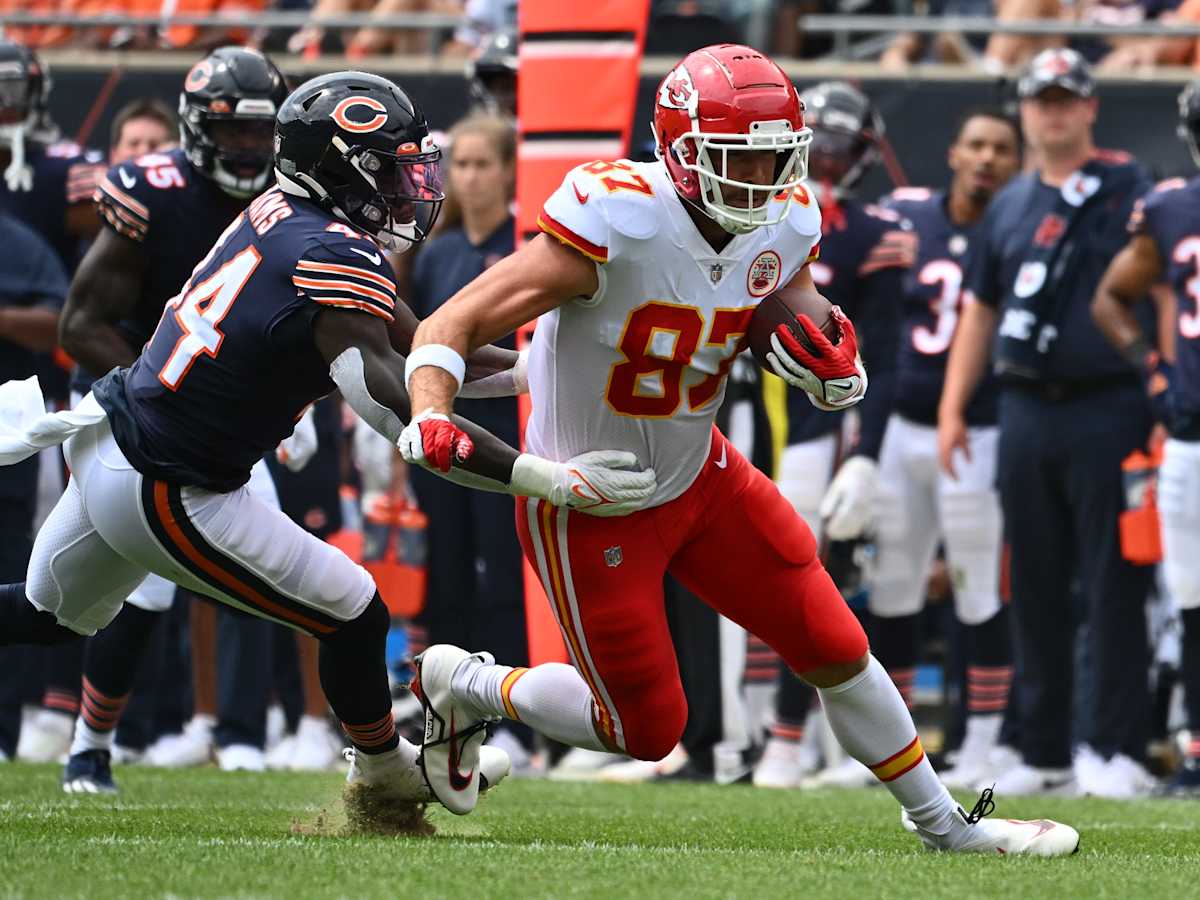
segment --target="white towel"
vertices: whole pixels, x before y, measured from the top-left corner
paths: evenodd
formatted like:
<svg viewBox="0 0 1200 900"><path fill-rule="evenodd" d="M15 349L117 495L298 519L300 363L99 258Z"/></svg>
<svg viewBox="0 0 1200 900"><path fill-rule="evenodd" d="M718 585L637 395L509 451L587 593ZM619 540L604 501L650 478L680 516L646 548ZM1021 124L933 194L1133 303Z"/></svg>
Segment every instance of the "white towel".
<svg viewBox="0 0 1200 900"><path fill-rule="evenodd" d="M48 447L60 445L72 436L104 419L106 414L90 392L83 399L74 409L55 413L47 413L38 378L34 376L27 379L10 381L0 385L0 465L10 465L21 461Z"/></svg>

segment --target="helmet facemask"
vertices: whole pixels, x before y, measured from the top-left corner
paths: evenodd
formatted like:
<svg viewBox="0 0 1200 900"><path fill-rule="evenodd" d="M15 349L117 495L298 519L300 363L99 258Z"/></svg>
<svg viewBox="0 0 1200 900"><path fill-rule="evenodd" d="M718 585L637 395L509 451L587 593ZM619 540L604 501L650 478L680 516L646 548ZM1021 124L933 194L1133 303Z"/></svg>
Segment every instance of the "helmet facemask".
<svg viewBox="0 0 1200 900"><path fill-rule="evenodd" d="M730 234L746 234L760 227L780 223L789 213L792 191L803 183L807 173L808 147L813 134L807 127L794 132L786 120L751 123L749 134L733 133L710 133L693 130L683 133L669 147L679 166L698 175L700 203L702 210ZM772 183L766 185L736 180L728 176L730 155L747 151L772 151L777 154ZM729 201L742 198L730 196L745 193L745 205L735 205ZM778 195L784 202L771 204Z"/></svg>
<svg viewBox="0 0 1200 900"><path fill-rule="evenodd" d="M1196 166L1200 168L1200 102L1197 97L1197 93L1200 89L1195 82L1185 87L1178 99L1180 119L1177 129L1177 134L1185 143Z"/></svg>
<svg viewBox="0 0 1200 900"><path fill-rule="evenodd" d="M241 199L255 196L267 187L272 171L275 106L273 101L247 98L237 101L236 107L227 113L215 112L184 101L181 105L180 115L183 144L194 166L213 180L226 194Z"/></svg>
<svg viewBox="0 0 1200 900"><path fill-rule="evenodd" d="M346 144L341 137L333 137L329 152L340 153L344 173L359 184L347 180L345 184L330 191L333 212L355 227L372 235L386 249L401 253L426 238L434 225L445 197L440 163L441 151L428 139L425 147L410 153L397 154L370 147Z"/></svg>

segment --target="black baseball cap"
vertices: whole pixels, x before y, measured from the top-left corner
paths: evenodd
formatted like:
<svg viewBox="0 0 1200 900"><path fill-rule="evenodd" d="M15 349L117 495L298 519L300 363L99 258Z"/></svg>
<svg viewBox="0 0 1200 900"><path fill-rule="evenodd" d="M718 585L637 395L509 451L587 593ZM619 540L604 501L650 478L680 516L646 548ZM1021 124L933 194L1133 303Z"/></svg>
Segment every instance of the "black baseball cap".
<svg viewBox="0 0 1200 900"><path fill-rule="evenodd" d="M1090 98L1094 92L1094 83L1089 66L1080 54L1070 48L1051 48L1042 51L1033 59L1018 81L1017 92L1019 99L1033 98L1050 87L1060 87L1082 98Z"/></svg>

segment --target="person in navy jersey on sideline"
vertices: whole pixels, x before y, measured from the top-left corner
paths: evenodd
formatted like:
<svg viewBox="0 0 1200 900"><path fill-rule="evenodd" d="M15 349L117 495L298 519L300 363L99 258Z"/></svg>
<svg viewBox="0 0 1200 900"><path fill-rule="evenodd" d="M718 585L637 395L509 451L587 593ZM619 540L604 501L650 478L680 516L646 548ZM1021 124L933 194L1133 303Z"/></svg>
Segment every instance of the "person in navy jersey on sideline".
<svg viewBox="0 0 1200 900"><path fill-rule="evenodd" d="M1040 167L1013 180L993 201L982 227L982 242L966 282L969 292L951 349L938 418L940 463L953 478L972 452L965 409L986 369L993 337L995 369L1000 378L998 484L1011 555L1011 580L1023 764L998 777L995 790L1008 794L1080 790L1106 796L1133 796L1152 783L1144 768L1149 709L1145 604L1155 570L1126 560L1121 553L1119 523L1126 504L1121 465L1132 452L1146 447L1152 420L1137 368L1111 346L1090 317L1092 296L1106 267L1126 241L1125 224L1135 203L1152 185L1145 171L1125 153L1097 150L1091 134L1099 106L1088 66L1074 50L1050 49L1037 55L1017 85L1023 131ZM1077 585L1086 619L1093 702L1076 721L1081 733L1071 734Z"/></svg>
<svg viewBox="0 0 1200 900"><path fill-rule="evenodd" d="M36 353L48 351L56 345L59 314L66 297L68 282L63 266L49 245L33 230L6 213L0 212L0 243L6 250L6 264L0 268L0 383L36 375ZM11 467L0 467L0 577L1 582L15 581L23 577L32 547L37 482L38 459L36 455ZM21 714L18 648L0 647L0 670L6 674L0 681L4 688L0 711L0 761L15 757Z"/></svg>
<svg viewBox="0 0 1200 900"><path fill-rule="evenodd" d="M1169 795L1200 797L1200 565L1200 395L1200 295L1197 290L1197 272L1200 265L1200 177L1165 180L1137 204L1129 222L1130 239L1106 271L1093 302L1093 317L1115 348L1141 371L1157 418L1167 427L1170 436L1164 447L1158 483L1158 501L1163 547L1163 572L1168 594L1180 613L1183 628L1181 662L1186 722L1190 735L1179 772L1165 790ZM1159 354L1144 336L1134 310L1152 287L1166 279L1175 295L1174 352ZM1192 82L1179 97L1180 135L1185 139L1195 163L1200 164L1200 82Z"/></svg>
<svg viewBox="0 0 1200 900"><path fill-rule="evenodd" d="M964 113L947 156L954 177L948 189L899 188L881 202L910 221L918 242L917 260L905 276L894 407L880 454L880 484L875 515L876 555L869 588L872 648L896 681L912 683L918 661L921 616L930 569L939 542L943 543L964 644L966 732L955 768L941 774L948 788L973 788L978 781L993 777L1014 754L999 752L1000 733L1012 677L1009 616L1000 596L1002 517L995 487L998 429L996 424L998 385L993 377L984 377L965 411L973 448L970 465L954 480L938 470L936 425L948 351L960 316L964 275L983 240L980 226L990 200L1021 168L1021 142L1018 125L998 109L979 108Z"/></svg>
<svg viewBox="0 0 1200 900"><path fill-rule="evenodd" d="M528 657L521 549L511 522L514 514L512 498L458 486L416 466L409 468L411 484L428 519L427 603L415 624L427 632L428 644L485 645L526 665ZM410 304L418 318L424 319L474 278L514 250L515 222L510 209L514 188L515 132L505 119L480 114L461 121L450 132L447 208L438 229L415 260ZM517 400L513 396L463 401L461 413L514 446L519 444ZM520 768L523 750L503 735L498 738ZM527 745L533 737L526 729L505 725L504 730L518 731ZM513 349L514 336L508 336L498 344Z"/></svg>

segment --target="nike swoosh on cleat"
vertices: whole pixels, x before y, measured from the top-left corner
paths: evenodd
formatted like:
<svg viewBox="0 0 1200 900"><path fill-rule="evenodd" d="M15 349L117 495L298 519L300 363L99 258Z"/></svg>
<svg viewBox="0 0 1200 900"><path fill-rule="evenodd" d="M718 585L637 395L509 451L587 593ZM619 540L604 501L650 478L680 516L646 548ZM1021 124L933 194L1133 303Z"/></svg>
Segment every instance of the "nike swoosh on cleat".
<svg viewBox="0 0 1200 900"><path fill-rule="evenodd" d="M581 193L577 186L573 181L572 186L574 190L576 198L581 205L586 204L590 195Z"/></svg>
<svg viewBox="0 0 1200 900"><path fill-rule="evenodd" d="M350 250L364 257L375 265L380 265L381 261L381 257L379 253L369 253L357 247L349 247Z"/></svg>
<svg viewBox="0 0 1200 900"><path fill-rule="evenodd" d="M451 709L448 763L449 781L451 788L457 791L463 791L469 787L474 776L474 767L464 776L459 770L461 754L459 747L457 733L455 727L454 713Z"/></svg>

